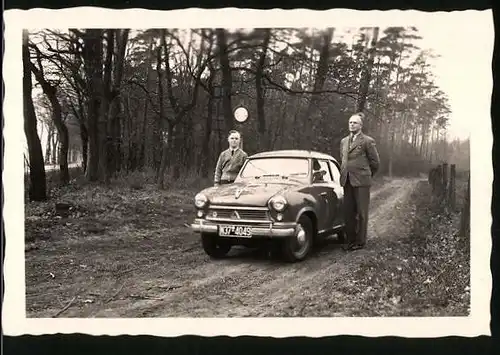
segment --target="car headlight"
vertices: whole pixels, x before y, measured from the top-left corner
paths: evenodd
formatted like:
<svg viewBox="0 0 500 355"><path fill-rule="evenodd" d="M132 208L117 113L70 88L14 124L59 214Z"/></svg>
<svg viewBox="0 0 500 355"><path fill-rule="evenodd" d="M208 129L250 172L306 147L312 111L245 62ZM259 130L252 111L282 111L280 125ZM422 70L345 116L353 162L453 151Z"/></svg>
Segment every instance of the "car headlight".
<svg viewBox="0 0 500 355"><path fill-rule="evenodd" d="M205 207L208 201L208 198L203 194L200 193L195 196L195 205L197 208L201 208Z"/></svg>
<svg viewBox="0 0 500 355"><path fill-rule="evenodd" d="M282 196L276 196L272 198L271 198L269 202L270 207L272 207L275 211L280 212L281 212L286 208L287 204L287 200Z"/></svg>

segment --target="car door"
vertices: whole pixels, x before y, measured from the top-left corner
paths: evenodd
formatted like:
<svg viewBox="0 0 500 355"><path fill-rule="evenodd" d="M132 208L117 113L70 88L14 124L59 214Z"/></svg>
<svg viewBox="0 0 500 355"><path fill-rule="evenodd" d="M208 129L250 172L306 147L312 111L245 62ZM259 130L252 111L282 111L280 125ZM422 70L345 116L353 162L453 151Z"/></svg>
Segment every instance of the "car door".
<svg viewBox="0 0 500 355"><path fill-rule="evenodd" d="M325 175L323 177L323 181L314 183L319 194L320 207L321 211L318 216L318 228L319 232L327 231L331 229L335 226L338 213L338 199L335 190L334 179L328 160L318 159L318 161L321 170L325 171Z"/></svg>
<svg viewBox="0 0 500 355"><path fill-rule="evenodd" d="M331 205L334 205L332 214L333 212L334 227L341 225L343 225L343 211L342 206L344 198L344 192L343 188L340 183L340 168L338 164L332 160L329 160L328 163L332 176L332 181L331 185L335 195L334 200Z"/></svg>

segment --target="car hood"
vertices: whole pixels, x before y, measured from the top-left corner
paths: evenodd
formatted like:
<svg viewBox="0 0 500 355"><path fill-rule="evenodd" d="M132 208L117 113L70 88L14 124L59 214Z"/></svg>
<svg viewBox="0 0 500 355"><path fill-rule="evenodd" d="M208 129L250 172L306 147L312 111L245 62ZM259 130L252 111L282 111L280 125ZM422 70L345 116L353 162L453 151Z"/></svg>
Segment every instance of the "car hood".
<svg viewBox="0 0 500 355"><path fill-rule="evenodd" d="M222 205L233 205L256 206L266 206L269 198L277 194L282 193L294 187L298 186L298 183L289 181L285 182L265 181L267 182L251 183L244 182L221 185L217 187L211 187L203 191L210 201L211 204Z"/></svg>

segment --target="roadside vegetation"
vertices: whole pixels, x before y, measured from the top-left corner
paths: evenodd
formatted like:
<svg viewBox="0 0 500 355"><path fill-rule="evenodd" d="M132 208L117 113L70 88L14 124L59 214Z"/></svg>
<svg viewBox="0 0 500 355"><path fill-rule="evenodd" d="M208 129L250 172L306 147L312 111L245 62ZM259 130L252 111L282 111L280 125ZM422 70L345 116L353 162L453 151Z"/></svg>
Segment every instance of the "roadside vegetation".
<svg viewBox="0 0 500 355"><path fill-rule="evenodd" d="M460 208L449 211L432 198L431 189L427 182L421 181L411 196L409 203L402 212L408 217L409 235L396 235L389 238L378 239L378 252L366 258L358 268L345 288L345 292L353 295L352 306L358 316L468 316L470 309L470 237L460 235ZM462 180L458 189L463 198L466 185Z"/></svg>

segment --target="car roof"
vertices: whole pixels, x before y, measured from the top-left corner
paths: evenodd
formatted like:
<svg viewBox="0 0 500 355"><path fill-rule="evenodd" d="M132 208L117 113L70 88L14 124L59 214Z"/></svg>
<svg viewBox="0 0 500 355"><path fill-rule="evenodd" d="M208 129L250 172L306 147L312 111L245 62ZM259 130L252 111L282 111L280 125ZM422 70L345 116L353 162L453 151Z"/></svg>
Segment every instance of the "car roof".
<svg viewBox="0 0 500 355"><path fill-rule="evenodd" d="M332 160L338 162L335 158L330 155L323 153L315 151L307 150L275 150L271 151L266 151L257 153L248 157L251 159L255 158L276 157L285 157L306 158L310 158L325 159Z"/></svg>

